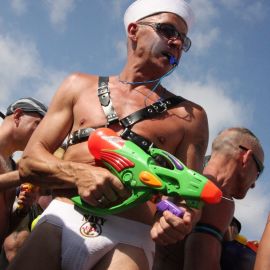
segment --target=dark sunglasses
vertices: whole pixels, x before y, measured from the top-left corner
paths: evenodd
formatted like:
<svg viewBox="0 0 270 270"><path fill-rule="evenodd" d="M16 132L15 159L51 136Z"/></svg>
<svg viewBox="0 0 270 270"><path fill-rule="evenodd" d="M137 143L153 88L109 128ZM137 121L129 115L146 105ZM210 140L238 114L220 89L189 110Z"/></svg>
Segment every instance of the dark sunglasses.
<svg viewBox="0 0 270 270"><path fill-rule="evenodd" d="M151 27L158 33L159 33L169 39L170 39L174 40L179 38L180 39L182 43L182 47L183 51L187 52L190 49L191 45L191 41L189 37L188 37L183 33L178 32L176 28L173 25L165 23L161 23L145 22L137 22L137 24L142 25L150 26Z"/></svg>
<svg viewBox="0 0 270 270"><path fill-rule="evenodd" d="M263 164L257 157L257 156L252 153L252 157L256 165L258 173L257 176L258 179L259 177L262 173L264 169L264 165ZM239 148L245 151L251 150L241 145L239 145Z"/></svg>

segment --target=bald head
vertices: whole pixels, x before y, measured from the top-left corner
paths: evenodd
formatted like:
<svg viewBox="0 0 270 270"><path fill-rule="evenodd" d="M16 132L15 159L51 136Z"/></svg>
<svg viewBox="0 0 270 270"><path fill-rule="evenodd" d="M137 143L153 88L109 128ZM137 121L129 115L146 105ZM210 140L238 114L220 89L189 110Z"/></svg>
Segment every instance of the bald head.
<svg viewBox="0 0 270 270"><path fill-rule="evenodd" d="M243 199L249 189L255 187L255 182L263 171L264 153L259 139L247 128L235 127L222 130L213 142L212 149L211 158L207 166L207 173L212 174L217 178L227 195L231 196L237 199Z"/></svg>
<svg viewBox="0 0 270 270"><path fill-rule="evenodd" d="M248 129L247 128L233 127L234 128L229 128L219 133L219 134L213 142L212 147L212 151L213 153L218 152L222 152L228 154L233 154L232 148L238 150L240 145L252 150L253 152L262 157L263 160L264 156L264 153L260 142L258 138Z"/></svg>

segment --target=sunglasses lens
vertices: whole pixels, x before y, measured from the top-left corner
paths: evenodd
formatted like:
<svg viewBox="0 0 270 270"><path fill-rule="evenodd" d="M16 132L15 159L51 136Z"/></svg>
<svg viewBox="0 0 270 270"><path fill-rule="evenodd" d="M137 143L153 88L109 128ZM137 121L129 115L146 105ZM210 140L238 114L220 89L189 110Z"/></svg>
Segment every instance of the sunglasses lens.
<svg viewBox="0 0 270 270"><path fill-rule="evenodd" d="M159 30L161 34L162 34L169 39L173 38L177 38L178 37L178 33L175 28L171 25L164 24L160 24L159 26Z"/></svg>
<svg viewBox="0 0 270 270"><path fill-rule="evenodd" d="M183 49L184 51L188 51L191 46L191 40L187 37L185 37L183 43Z"/></svg>
<svg viewBox="0 0 270 270"><path fill-rule="evenodd" d="M186 53L188 51L191 46L191 40L183 34L179 33L175 28L174 26L167 24L159 24L157 28L158 31L167 38L169 39L173 39L180 38L180 39L183 44L183 49Z"/></svg>

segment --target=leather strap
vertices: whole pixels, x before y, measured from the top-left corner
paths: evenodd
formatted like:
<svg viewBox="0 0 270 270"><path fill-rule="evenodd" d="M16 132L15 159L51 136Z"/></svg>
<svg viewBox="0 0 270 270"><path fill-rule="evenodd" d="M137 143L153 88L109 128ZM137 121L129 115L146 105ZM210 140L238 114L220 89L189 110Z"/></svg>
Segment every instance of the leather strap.
<svg viewBox="0 0 270 270"><path fill-rule="evenodd" d="M132 127L135 123L148 119L152 119L163 113L169 109L175 106L184 101L186 100L180 96L173 96L173 97L166 98L168 99L158 101L144 108L139 110L120 120L120 122L125 128L130 127Z"/></svg>
<svg viewBox="0 0 270 270"><path fill-rule="evenodd" d="M132 129L126 128L120 135L123 139L132 141L134 143L147 152L152 147L154 147L154 143L149 140L131 130Z"/></svg>
<svg viewBox="0 0 270 270"><path fill-rule="evenodd" d="M118 117L112 104L109 87L108 88L109 77L104 77L100 76L99 78L98 87L98 94L99 100L105 115L107 119L107 125L109 125L115 123L119 121Z"/></svg>
<svg viewBox="0 0 270 270"><path fill-rule="evenodd" d="M173 107L186 100L180 96L176 96L170 97L166 99L158 101L144 108L139 110L120 120L119 119L115 111L110 97L110 93L108 85L109 77L99 77L98 94L99 100L107 119L107 123L106 126L119 122L125 129L120 135L123 139L130 140L139 146L143 149L147 151L153 146L153 143L142 136L132 131L131 132L131 127L135 124L143 120L148 119L152 119L165 112L169 109ZM84 128L76 131L72 133L67 142L67 146L82 142L87 140L91 132L95 130L94 128Z"/></svg>
<svg viewBox="0 0 270 270"><path fill-rule="evenodd" d="M71 134L67 141L67 147L71 145L73 145L80 142L86 141L91 133L92 132L96 129L93 128L83 128L85 129L80 129L76 131Z"/></svg>
<svg viewBox="0 0 270 270"><path fill-rule="evenodd" d="M4 115L0 110L0 117L3 119L5 119L6 115L5 117L5 113Z"/></svg>

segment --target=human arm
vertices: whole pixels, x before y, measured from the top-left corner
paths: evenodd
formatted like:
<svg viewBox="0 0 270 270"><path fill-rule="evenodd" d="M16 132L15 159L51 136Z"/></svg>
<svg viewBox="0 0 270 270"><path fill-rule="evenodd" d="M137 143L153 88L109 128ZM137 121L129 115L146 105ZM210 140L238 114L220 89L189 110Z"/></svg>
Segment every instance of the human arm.
<svg viewBox="0 0 270 270"><path fill-rule="evenodd" d="M181 140L174 154L184 163L190 168L199 172L201 172L203 165L203 161L208 142L208 125L206 113L200 106L193 106L186 110L193 112L188 114L188 122L187 120L184 136ZM198 220L200 216L200 210L194 209L189 209L185 207L183 218L172 215L166 211L164 212L162 216L158 216L151 231L152 238L159 244L171 244L183 239L191 230ZM183 205L180 198L174 198L173 202L180 206Z"/></svg>
<svg viewBox="0 0 270 270"><path fill-rule="evenodd" d="M203 270L216 270L220 269L220 260L222 248L221 240L223 235L227 229L232 219L234 211L234 202L222 200L219 204L215 205L207 205L203 207L201 219L198 223L202 225L200 227L196 227L194 232L191 233L187 238L185 249L184 270L194 270L198 269ZM208 233L209 230L214 233Z"/></svg>
<svg viewBox="0 0 270 270"><path fill-rule="evenodd" d="M84 76L80 74L74 74L67 78L56 93L50 105L46 115L33 134L25 150L22 158L19 164L19 171L21 179L42 187L55 189L70 188L78 188L79 195L90 204L96 205L99 198L104 195L110 200L114 201L116 196L125 196L125 191L121 182L107 170L103 168L99 168L85 163L61 160L52 155L52 154L62 143L75 123L80 121L75 108L80 97L81 92L85 89L91 88L91 84L96 84L96 79L92 76Z"/></svg>
<svg viewBox="0 0 270 270"><path fill-rule="evenodd" d="M270 269L270 240L269 242L270 236L270 215L269 215L261 240L259 244L259 247L257 252L254 270L259 270Z"/></svg>
<svg viewBox="0 0 270 270"><path fill-rule="evenodd" d="M0 192L2 192L8 189L17 187L18 186L21 184L20 176L19 175L19 171L17 170L15 171L8 172L6 173L0 174Z"/></svg>

